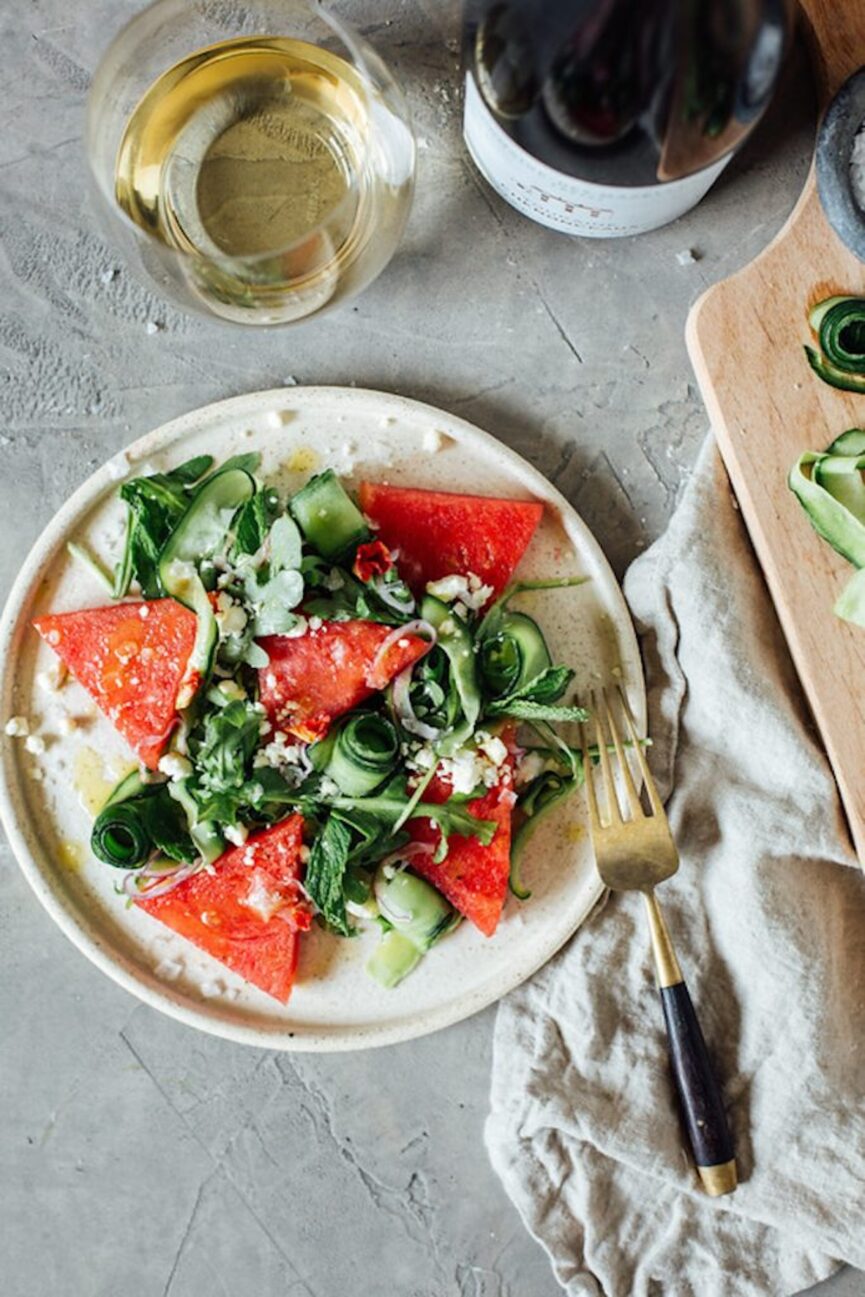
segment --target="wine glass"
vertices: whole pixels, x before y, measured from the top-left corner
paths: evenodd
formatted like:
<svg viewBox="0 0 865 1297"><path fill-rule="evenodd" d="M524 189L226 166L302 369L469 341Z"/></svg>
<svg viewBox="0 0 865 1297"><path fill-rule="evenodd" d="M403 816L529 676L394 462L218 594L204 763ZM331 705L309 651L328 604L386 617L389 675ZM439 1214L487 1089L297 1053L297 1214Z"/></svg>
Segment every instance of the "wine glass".
<svg viewBox="0 0 865 1297"><path fill-rule="evenodd" d="M364 288L387 265L405 226L413 190L415 147L402 94L382 61L366 42L317 0L158 0L134 18L113 41L97 68L88 101L87 144L101 209L130 261L144 269L161 291L185 307L205 311L237 323L273 325L298 321L332 306Z"/></svg>

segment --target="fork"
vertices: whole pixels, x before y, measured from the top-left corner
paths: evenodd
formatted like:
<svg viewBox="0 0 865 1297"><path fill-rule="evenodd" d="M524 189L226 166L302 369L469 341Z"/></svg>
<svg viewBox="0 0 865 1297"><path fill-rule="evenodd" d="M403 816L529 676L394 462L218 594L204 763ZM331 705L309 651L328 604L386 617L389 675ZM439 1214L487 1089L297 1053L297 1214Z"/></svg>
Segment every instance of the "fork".
<svg viewBox="0 0 865 1297"><path fill-rule="evenodd" d="M725 1112L705 1043L654 889L656 885L677 872L679 859L666 816L640 742L622 686L616 691L627 729L629 745L637 760L650 809L646 813L627 758L608 689L591 691L596 743L590 748L587 722L581 726L582 753L592 842L601 879L611 889L620 891L639 890L643 893L668 1040L670 1059L684 1120L699 1175L707 1195L716 1196L733 1191L737 1185L736 1161ZM599 759L606 806L605 823L600 815L592 755ZM630 812L629 818L624 817L616 789L611 752L615 755Z"/></svg>

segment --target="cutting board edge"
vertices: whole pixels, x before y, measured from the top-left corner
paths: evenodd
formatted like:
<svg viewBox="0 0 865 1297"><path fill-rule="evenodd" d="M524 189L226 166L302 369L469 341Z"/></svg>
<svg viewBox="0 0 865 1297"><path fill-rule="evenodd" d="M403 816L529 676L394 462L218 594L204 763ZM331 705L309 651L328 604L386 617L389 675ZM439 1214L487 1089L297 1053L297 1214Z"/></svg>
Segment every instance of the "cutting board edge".
<svg viewBox="0 0 865 1297"><path fill-rule="evenodd" d="M770 543L757 510L751 508L750 494L741 473L721 403L717 396L700 341L698 329L702 306L714 295L732 282L732 278L713 286L694 303L688 316L685 331L686 347L708 415L714 438L740 509L805 696L809 704L838 789L850 837L861 867L865 870L865 813L857 808L853 787L848 784L842 763L838 758L830 727L824 721L819 699L807 682L811 674L808 656L798 634L795 619L786 604L780 573L776 567Z"/></svg>

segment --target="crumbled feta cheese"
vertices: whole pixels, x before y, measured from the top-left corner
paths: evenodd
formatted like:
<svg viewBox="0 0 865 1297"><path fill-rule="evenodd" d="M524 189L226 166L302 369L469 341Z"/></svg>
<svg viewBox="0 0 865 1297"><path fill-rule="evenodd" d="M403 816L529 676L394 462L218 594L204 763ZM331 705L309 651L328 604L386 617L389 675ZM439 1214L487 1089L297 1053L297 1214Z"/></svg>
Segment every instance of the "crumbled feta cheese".
<svg viewBox="0 0 865 1297"><path fill-rule="evenodd" d="M466 577L458 574L452 574L434 581L428 582L426 588L428 593L444 602L450 602L468 591L468 582Z"/></svg>
<svg viewBox="0 0 865 1297"><path fill-rule="evenodd" d="M522 787L528 784L542 772L545 766L545 761L542 755L533 751L526 751L517 763L515 773L515 781L518 787Z"/></svg>
<svg viewBox="0 0 865 1297"><path fill-rule="evenodd" d="M343 575L337 568L332 568L323 580L323 584L326 589L330 591L334 591L343 587L345 583Z"/></svg>
<svg viewBox="0 0 865 1297"><path fill-rule="evenodd" d="M177 980L183 971L183 964L177 960L166 957L161 960L155 967L154 971L157 977L163 980L169 981L173 981Z"/></svg>
<svg viewBox="0 0 865 1297"><path fill-rule="evenodd" d="M477 734L477 746L496 767L500 767L508 757L508 749L500 737L490 736L481 739L481 734Z"/></svg>
<svg viewBox="0 0 865 1297"><path fill-rule="evenodd" d="M202 982L200 989L202 996L206 998L218 998L224 993L224 984L217 979Z"/></svg>
<svg viewBox="0 0 865 1297"><path fill-rule="evenodd" d="M252 874L249 890L246 897L240 899L240 903L253 910L266 922L270 920L276 912L285 905L285 898L281 892L268 887L269 875L257 868Z"/></svg>
<svg viewBox="0 0 865 1297"><path fill-rule="evenodd" d="M29 723L26 717L18 715L10 718L5 724L4 731L7 736L14 737L26 737L29 733Z"/></svg>
<svg viewBox="0 0 865 1297"><path fill-rule="evenodd" d="M444 435L437 429L428 429L424 434L422 440L422 447L425 452L432 453L436 453L441 449L444 444Z"/></svg>
<svg viewBox="0 0 865 1297"><path fill-rule="evenodd" d="M244 608L223 590L217 596L215 618L221 637L242 634L247 624L247 614Z"/></svg>
<svg viewBox="0 0 865 1297"><path fill-rule="evenodd" d="M320 629L323 623L321 618L317 616L313 616L309 618L308 624L311 631L316 631Z"/></svg>
<svg viewBox="0 0 865 1297"><path fill-rule="evenodd" d="M193 771L192 762L186 757L174 752L168 752L159 759L158 770L173 780L181 780L190 776Z"/></svg>
<svg viewBox="0 0 865 1297"><path fill-rule="evenodd" d="M219 691L224 697L230 701L242 701L246 699L246 694L244 690L238 683L231 679L227 679L220 682L217 687Z"/></svg>
<svg viewBox="0 0 865 1297"><path fill-rule="evenodd" d="M283 633L288 638L294 638L303 636L307 632L308 626L307 619L302 615L298 615L295 625Z"/></svg>
<svg viewBox="0 0 865 1297"><path fill-rule="evenodd" d="M62 688L68 677L68 669L65 663L59 659L51 663L47 669L38 673L35 680L40 687L47 692L56 692Z"/></svg>
<svg viewBox="0 0 865 1297"><path fill-rule="evenodd" d="M197 679L192 677L182 683L178 692L176 703L177 710L181 711L190 705L197 691Z"/></svg>
<svg viewBox="0 0 865 1297"><path fill-rule="evenodd" d="M42 755L45 751L45 739L38 735L30 735L25 738L24 744L26 751L34 755Z"/></svg>
<svg viewBox="0 0 865 1297"><path fill-rule="evenodd" d="M679 251L676 255L676 260L679 265L683 266L695 263L698 259L693 250L689 248Z"/></svg>
<svg viewBox="0 0 865 1297"><path fill-rule="evenodd" d="M227 841L235 846L241 846L246 842L248 835L248 831L245 825L238 823L239 824L226 826L224 830L224 835Z"/></svg>
<svg viewBox="0 0 865 1297"><path fill-rule="evenodd" d="M148 619L149 613L149 605L143 602L139 609L139 617L144 620Z"/></svg>
<svg viewBox="0 0 865 1297"><path fill-rule="evenodd" d="M454 611L461 616L465 616L468 610L479 611L494 592L491 586L483 584L477 574L469 573L467 575L451 574L436 581L427 583L427 592L446 603L454 603Z"/></svg>
<svg viewBox="0 0 865 1297"><path fill-rule="evenodd" d="M451 758L444 759L441 763L441 774L450 781L454 794L469 794L483 781L485 763L482 756L470 749L464 748L455 753Z"/></svg>
<svg viewBox="0 0 865 1297"><path fill-rule="evenodd" d="M326 798L339 796L341 790L336 782L328 776L323 776L321 782L320 787L321 795Z"/></svg>
<svg viewBox="0 0 865 1297"><path fill-rule="evenodd" d="M421 745L412 753L407 748L406 764L411 768L422 771L428 771L436 764L437 758L436 754L431 746L427 745Z"/></svg>

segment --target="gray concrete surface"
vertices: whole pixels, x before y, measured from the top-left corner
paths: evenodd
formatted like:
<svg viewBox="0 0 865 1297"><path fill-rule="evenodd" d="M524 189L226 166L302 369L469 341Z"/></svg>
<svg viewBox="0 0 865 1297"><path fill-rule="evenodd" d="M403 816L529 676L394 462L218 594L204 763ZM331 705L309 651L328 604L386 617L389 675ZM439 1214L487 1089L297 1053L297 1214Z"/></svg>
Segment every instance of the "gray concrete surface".
<svg viewBox="0 0 865 1297"><path fill-rule="evenodd" d="M0 149L2 420L0 427L0 584L4 594L32 540L68 493L105 457L148 428L206 401L282 382L355 383L421 397L472 419L512 444L559 484L595 530L619 570L664 527L706 427L681 336L687 308L703 287L751 259L781 224L804 179L812 136L812 99L802 61L794 65L776 111L700 209L668 229L628 242L574 243L529 224L505 207L473 174L460 143L455 15L445 0L360 0L344 6L395 66L409 92L420 143L419 192L406 239L390 270L355 304L324 320L289 331L247 332L176 314L133 278L94 229L82 155L82 108L90 73L109 34L136 8L135 0L5 0L0 18L4 56ZM0 1289L5 1297L345 1297L554 1297L558 1290L542 1250L526 1233L487 1164L483 1146L493 1011L418 1043L357 1056L292 1058L237 1047L191 1032L143 1007L97 973L51 926L4 849L0 885L2 1084L0 1108ZM865 1291L865 1276L847 1271L818 1290L827 1297L852 1297ZM675 253L692 248L699 260L680 267Z"/></svg>

